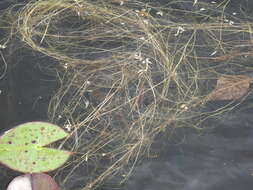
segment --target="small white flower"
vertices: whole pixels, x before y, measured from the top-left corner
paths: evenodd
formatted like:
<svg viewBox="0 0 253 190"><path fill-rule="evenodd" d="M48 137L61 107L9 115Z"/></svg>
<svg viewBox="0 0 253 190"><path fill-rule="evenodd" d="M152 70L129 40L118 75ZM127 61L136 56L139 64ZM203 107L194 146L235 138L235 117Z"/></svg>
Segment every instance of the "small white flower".
<svg viewBox="0 0 253 190"><path fill-rule="evenodd" d="M5 49L7 47L6 44L0 44L0 49Z"/></svg>
<svg viewBox="0 0 253 190"><path fill-rule="evenodd" d="M71 131L72 127L70 124L66 124L65 126L64 124L64 128L69 132Z"/></svg>
<svg viewBox="0 0 253 190"><path fill-rule="evenodd" d="M143 21L145 24L149 24L148 20L144 19Z"/></svg>
<svg viewBox="0 0 253 190"><path fill-rule="evenodd" d="M89 108L88 107L90 103L88 100L86 100L84 101L85 105L85 108Z"/></svg>
<svg viewBox="0 0 253 190"><path fill-rule="evenodd" d="M216 50L209 55L212 56L216 54L218 52Z"/></svg>
<svg viewBox="0 0 253 190"><path fill-rule="evenodd" d="M229 24L229 25L233 25L234 23L234 21L226 19L223 20Z"/></svg>
<svg viewBox="0 0 253 190"><path fill-rule="evenodd" d="M150 67L149 68L149 64L153 64L152 63L150 60L150 58L147 58L141 62L144 64L146 64L146 67L143 69L141 69L137 72L139 76L140 76L147 72Z"/></svg>
<svg viewBox="0 0 253 190"><path fill-rule="evenodd" d="M68 63L66 63L63 65L64 69L66 69L67 71L68 67Z"/></svg>
<svg viewBox="0 0 253 190"><path fill-rule="evenodd" d="M148 65L153 63L150 61L150 58L146 58L142 63L148 64Z"/></svg>
<svg viewBox="0 0 253 190"><path fill-rule="evenodd" d="M176 34L173 35L176 36L177 36L185 31L186 30L182 27L180 25L177 30Z"/></svg>
<svg viewBox="0 0 253 190"><path fill-rule="evenodd" d="M147 72L147 70L145 69L141 69L137 72L139 76L140 76Z"/></svg>
<svg viewBox="0 0 253 190"><path fill-rule="evenodd" d="M180 107L182 110L187 111L189 109L187 105L186 104L182 104Z"/></svg>
<svg viewBox="0 0 253 190"><path fill-rule="evenodd" d="M137 52L134 56L135 59L141 61L143 60L143 58L141 54L141 52Z"/></svg>
<svg viewBox="0 0 253 190"><path fill-rule="evenodd" d="M230 20L229 23L229 25L233 25L234 23L234 21Z"/></svg>
<svg viewBox="0 0 253 190"><path fill-rule="evenodd" d="M157 15L163 16L163 12L161 11L156 12Z"/></svg>
<svg viewBox="0 0 253 190"><path fill-rule="evenodd" d="M86 154L85 156L85 160L87 163L88 159L88 154Z"/></svg>
<svg viewBox="0 0 253 190"><path fill-rule="evenodd" d="M201 11L207 10L204 8L200 8L200 12Z"/></svg>

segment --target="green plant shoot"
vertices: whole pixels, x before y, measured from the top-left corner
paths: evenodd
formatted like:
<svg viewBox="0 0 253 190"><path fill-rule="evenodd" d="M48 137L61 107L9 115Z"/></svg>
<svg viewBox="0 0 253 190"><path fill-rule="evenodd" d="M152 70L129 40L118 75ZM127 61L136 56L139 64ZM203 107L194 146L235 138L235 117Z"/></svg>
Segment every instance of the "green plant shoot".
<svg viewBox="0 0 253 190"><path fill-rule="evenodd" d="M57 126L49 123L43 122L27 122L29 123L22 124L10 130L5 132L0 138L0 162L10 168L21 172L28 173L37 173L49 171L53 170L59 167L65 163L71 154L71 152L50 148L42 147L44 146L64 138L69 135L64 130Z"/></svg>

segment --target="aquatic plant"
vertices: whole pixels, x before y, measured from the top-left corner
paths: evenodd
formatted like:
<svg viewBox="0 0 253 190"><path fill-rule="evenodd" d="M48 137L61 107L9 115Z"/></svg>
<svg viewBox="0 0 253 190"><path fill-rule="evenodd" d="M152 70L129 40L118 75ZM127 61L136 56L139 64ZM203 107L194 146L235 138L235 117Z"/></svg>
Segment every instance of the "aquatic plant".
<svg viewBox="0 0 253 190"><path fill-rule="evenodd" d="M14 170L26 173L37 173L50 171L55 169L59 167L65 163L71 154L70 152L56 149L43 147L58 140L65 138L69 135L58 126L49 123L43 122L28 122L20 125L7 131L2 135L0 137L0 162L6 166Z"/></svg>
<svg viewBox="0 0 253 190"><path fill-rule="evenodd" d="M57 170L56 176L63 187L67 189L72 180L80 185L74 189L94 189L102 184L121 184L126 181L140 159L150 155L152 144L159 135L164 134L172 135L176 128L185 127L191 127L201 132L204 127L200 124L207 119L220 115L238 105L248 90L249 84L247 79L244 89L245 93L231 97L223 97L227 83L230 87L228 91L240 91L232 85L223 76L243 75L253 71L249 57L252 56L251 45L252 22L248 22L248 18L240 18L232 14L225 13L226 3L214 4L198 2L176 0L165 3L154 1L149 2L138 0L128 1L110 0L106 1L102 0L93 1L89 0L35 0L23 5L15 6L7 10L5 16L11 20L10 26L11 36L19 38L24 45L39 57L47 56L57 64L56 68L60 86L52 98L48 110L48 115L51 121L61 125L72 134L63 144L77 154L65 167ZM223 100L231 100L224 105L211 110L205 109L207 101L218 99ZM42 69L44 63L38 63ZM239 99L238 103L233 99Z"/></svg>

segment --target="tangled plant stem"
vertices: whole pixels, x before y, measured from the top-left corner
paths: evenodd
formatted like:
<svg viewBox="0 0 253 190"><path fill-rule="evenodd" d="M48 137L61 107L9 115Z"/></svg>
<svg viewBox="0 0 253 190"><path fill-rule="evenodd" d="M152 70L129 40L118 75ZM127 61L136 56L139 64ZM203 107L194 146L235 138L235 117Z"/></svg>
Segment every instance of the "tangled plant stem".
<svg viewBox="0 0 253 190"><path fill-rule="evenodd" d="M110 0L106 1L72 0L39 0L30 2L18 10L7 11L10 17L16 16L16 22L11 24L16 30L15 34L34 51L53 58L59 62L60 67L58 71L60 87L50 102L48 113L51 120L55 123L63 125L72 133L71 139L66 140L63 144L78 153L73 160L57 173L64 187L74 178L82 185L82 189L92 189L114 177L123 182L130 174L140 158L145 156L156 136L165 131L169 132L178 127L193 127L201 131L200 123L210 117L221 114L235 106L230 102L226 105L217 109L205 112L203 108L208 100L208 94L213 88L211 82L219 76L225 74L243 73L252 71L252 67L248 65L245 55L251 56L251 50L243 51L244 47L252 48L250 41L252 23L244 21L234 16L236 24L232 24L225 20L225 9L228 4L213 5L197 2L193 8L191 1L191 10L172 8L189 5L189 1L173 1L162 6L157 1L153 3L146 3L142 1L124 1ZM206 11L195 10L197 5L201 5ZM78 174L79 169L84 167L82 174Z"/></svg>

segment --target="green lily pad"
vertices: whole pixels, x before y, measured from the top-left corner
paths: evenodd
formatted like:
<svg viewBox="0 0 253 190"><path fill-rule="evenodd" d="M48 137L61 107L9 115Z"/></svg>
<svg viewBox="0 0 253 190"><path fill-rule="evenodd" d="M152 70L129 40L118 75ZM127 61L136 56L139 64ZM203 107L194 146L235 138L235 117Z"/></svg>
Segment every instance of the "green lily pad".
<svg viewBox="0 0 253 190"><path fill-rule="evenodd" d="M42 147L44 146L64 138L69 135L64 130L57 126L49 123L43 122L30 122L18 126L4 133L0 138L0 162L9 167L13 169L21 172L30 173L38 173L53 170L59 167L65 163L71 154L71 152L50 148Z"/></svg>

